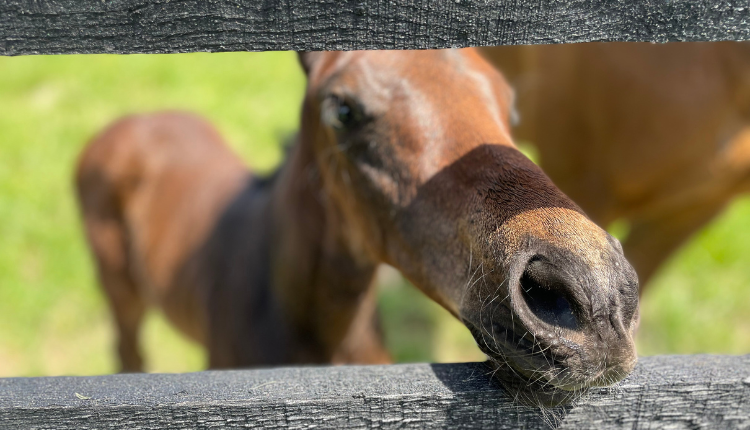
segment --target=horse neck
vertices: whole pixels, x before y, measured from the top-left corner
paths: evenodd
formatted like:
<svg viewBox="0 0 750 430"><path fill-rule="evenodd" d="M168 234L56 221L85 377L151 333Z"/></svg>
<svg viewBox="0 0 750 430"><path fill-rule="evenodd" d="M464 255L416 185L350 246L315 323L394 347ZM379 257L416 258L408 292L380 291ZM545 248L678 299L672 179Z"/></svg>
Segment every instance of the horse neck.
<svg viewBox="0 0 750 430"><path fill-rule="evenodd" d="M374 291L370 288L377 264L358 261L338 237L336 220L332 218L332 210L323 203L325 198L311 142L300 138L277 177L270 199L270 273L273 296L286 320L295 357L291 360L302 362L387 362L375 322L376 312Z"/></svg>

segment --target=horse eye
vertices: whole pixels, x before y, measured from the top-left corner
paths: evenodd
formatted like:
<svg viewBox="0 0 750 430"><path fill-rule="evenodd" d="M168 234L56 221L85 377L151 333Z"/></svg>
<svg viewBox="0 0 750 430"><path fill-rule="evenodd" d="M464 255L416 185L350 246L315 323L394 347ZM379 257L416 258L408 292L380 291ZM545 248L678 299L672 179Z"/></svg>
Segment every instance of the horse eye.
<svg viewBox="0 0 750 430"><path fill-rule="evenodd" d="M332 95L326 102L324 117L327 118L327 122L334 128L342 131L354 128L361 120L362 116L357 110L353 104L346 100Z"/></svg>
<svg viewBox="0 0 750 430"><path fill-rule="evenodd" d="M341 102L338 107L337 118L339 123L341 123L344 127L348 127L352 125L353 121L353 113L351 107L345 102Z"/></svg>

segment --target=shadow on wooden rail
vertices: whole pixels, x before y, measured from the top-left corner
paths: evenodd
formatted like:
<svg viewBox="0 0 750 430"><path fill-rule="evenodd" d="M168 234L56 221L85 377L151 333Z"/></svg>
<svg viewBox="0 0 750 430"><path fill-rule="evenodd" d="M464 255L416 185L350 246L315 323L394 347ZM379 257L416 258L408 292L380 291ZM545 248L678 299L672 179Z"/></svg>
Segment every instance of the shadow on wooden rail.
<svg viewBox="0 0 750 430"><path fill-rule="evenodd" d="M186 374L129 374L83 377L0 378L0 429L45 428L65 429L98 428L131 429L176 427L191 428L409 428L572 428L579 429L622 428L748 428L750 424L750 356L696 356L663 356L642 358L635 372L616 387L593 389L574 405L544 410L514 404L492 380L484 363L444 364L413 364L380 366L307 367L205 372Z"/></svg>

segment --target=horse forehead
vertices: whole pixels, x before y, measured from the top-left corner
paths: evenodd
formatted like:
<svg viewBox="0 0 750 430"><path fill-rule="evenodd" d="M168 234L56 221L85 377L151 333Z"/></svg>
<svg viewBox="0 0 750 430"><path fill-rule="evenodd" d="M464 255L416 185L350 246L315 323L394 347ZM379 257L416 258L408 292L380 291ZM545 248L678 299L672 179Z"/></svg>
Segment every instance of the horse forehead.
<svg viewBox="0 0 750 430"><path fill-rule="evenodd" d="M370 112L381 113L390 118L399 118L399 133L413 137L414 142L429 142L434 150L429 162L440 164L441 144L451 142L457 145L454 149L459 150L480 140L498 143L510 143L511 139L506 124L507 104L504 96L503 80L478 56L462 50L433 50L429 51L352 51L335 56L330 87L339 87L356 94Z"/></svg>
<svg viewBox="0 0 750 430"><path fill-rule="evenodd" d="M485 73L476 57L466 55L458 50L428 50L424 51L363 51L349 52L336 58L334 68L343 72L341 76L348 81L356 80L360 89L390 87L394 88L406 86L430 93L440 93L453 92L457 94L465 94L477 89L475 83L465 78L481 75ZM491 84L491 80L486 81Z"/></svg>
<svg viewBox="0 0 750 430"><path fill-rule="evenodd" d="M373 111L388 112L388 117L406 119L400 123L399 133L411 135L413 141L430 144L417 146L430 151L421 155L427 172L439 167L451 158L443 159L444 143L452 143L453 152L464 150L481 140L503 143L511 142L505 119L507 107L503 95L502 80L492 69L488 69L481 58L461 50L435 50L431 51L378 51L358 52L342 60L342 65L352 73L344 73L343 79Z"/></svg>

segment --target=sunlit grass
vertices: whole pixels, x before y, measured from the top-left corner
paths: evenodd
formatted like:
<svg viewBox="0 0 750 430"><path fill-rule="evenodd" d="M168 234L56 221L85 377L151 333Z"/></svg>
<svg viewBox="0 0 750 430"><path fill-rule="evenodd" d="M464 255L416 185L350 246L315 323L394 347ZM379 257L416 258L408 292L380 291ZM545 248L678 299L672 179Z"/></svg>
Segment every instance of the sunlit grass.
<svg viewBox="0 0 750 430"><path fill-rule="evenodd" d="M124 114L162 109L188 109L210 118L234 149L255 168L267 172L282 158L279 143L296 130L304 82L293 53L239 53L161 55L103 56L0 57L0 376L108 373L117 370L113 347L114 337L107 306L99 290L81 229L70 182L76 158L86 141L110 121ZM725 215L670 262L644 298L639 346L645 354L707 352L750 353L750 287L750 264L750 199L734 204ZM380 295L387 341L398 361L454 361L482 359L465 328L446 312L396 276L392 276ZM145 323L143 339L149 371L191 371L205 367L205 352L173 331L161 316L152 312Z"/></svg>
<svg viewBox="0 0 750 430"><path fill-rule="evenodd" d="M694 353L717 352L736 354L750 354L750 198L745 197L734 202L726 212L708 228L697 235L691 243L671 259L646 292L642 302L642 321L639 338L639 352L645 355L668 353Z"/></svg>

